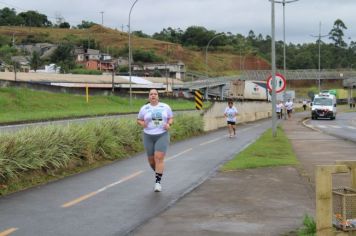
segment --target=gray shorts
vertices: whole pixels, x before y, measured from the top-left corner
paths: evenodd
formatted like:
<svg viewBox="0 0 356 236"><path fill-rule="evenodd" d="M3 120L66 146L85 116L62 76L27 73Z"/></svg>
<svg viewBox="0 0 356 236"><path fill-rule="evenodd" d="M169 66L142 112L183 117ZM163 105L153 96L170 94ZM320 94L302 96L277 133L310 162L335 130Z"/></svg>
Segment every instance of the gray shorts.
<svg viewBox="0 0 356 236"><path fill-rule="evenodd" d="M144 146L146 150L148 156L153 156L156 151L162 152L166 153L169 143L170 139L169 133L167 132L163 132L165 133L155 135L151 135L149 134L143 133L143 140Z"/></svg>

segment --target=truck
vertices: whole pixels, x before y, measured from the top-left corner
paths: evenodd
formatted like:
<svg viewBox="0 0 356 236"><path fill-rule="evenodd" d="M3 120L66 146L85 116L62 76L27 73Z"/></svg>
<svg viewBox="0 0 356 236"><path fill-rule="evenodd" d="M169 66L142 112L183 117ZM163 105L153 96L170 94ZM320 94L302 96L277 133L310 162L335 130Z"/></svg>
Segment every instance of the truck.
<svg viewBox="0 0 356 236"><path fill-rule="evenodd" d="M270 100L270 98L267 87L267 82L265 81L261 81L235 80L231 82L229 87L228 96L230 98L246 100L266 101Z"/></svg>
<svg viewBox="0 0 356 236"><path fill-rule="evenodd" d="M315 96L311 105L311 117L312 119L327 118L334 120L336 117L336 112L337 114L336 107L336 97L335 95L328 92L323 92Z"/></svg>

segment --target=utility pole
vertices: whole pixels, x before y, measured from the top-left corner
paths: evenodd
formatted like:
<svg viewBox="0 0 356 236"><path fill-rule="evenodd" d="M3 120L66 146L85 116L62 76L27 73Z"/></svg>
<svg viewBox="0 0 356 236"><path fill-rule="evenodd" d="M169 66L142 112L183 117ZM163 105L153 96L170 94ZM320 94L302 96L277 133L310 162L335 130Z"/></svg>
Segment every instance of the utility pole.
<svg viewBox="0 0 356 236"><path fill-rule="evenodd" d="M99 12L101 13L102 17L102 23L101 23L103 27L104 25L104 18L103 14L104 16L104 11Z"/></svg>
<svg viewBox="0 0 356 236"><path fill-rule="evenodd" d="M318 90L320 94L321 88L321 47L320 49L321 39L322 37L326 37L330 35L321 35L321 22L319 22L319 34L317 36L313 35L310 36L318 38Z"/></svg>

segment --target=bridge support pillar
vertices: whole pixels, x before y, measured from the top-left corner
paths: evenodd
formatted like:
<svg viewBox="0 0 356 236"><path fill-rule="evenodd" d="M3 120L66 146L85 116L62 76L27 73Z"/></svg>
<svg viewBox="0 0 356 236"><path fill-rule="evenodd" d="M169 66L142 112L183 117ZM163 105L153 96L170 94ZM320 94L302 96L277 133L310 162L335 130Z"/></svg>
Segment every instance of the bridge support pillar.
<svg viewBox="0 0 356 236"><path fill-rule="evenodd" d="M224 91L225 85L221 85L220 84L219 89L220 100L224 100Z"/></svg>
<svg viewBox="0 0 356 236"><path fill-rule="evenodd" d="M204 99L207 100L208 100L209 97L208 92L208 87L204 88Z"/></svg>

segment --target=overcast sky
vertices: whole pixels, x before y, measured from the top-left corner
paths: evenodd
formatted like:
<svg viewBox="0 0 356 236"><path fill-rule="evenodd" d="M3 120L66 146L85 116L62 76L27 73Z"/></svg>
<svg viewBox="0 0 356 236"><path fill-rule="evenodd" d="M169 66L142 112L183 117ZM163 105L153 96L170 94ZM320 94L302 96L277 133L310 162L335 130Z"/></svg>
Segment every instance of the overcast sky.
<svg viewBox="0 0 356 236"><path fill-rule="evenodd" d="M246 36L251 29L257 36L260 32L264 37L271 34L271 3L267 0L138 0L132 11L131 18L131 31L140 30L149 35L160 31L164 28L172 27L184 30L190 26L202 26L209 30L214 30L218 32L230 32L234 34L239 33ZM348 29L344 31L346 42L356 41L356 0L300 0L286 5L286 41L296 43L311 42L316 40L311 35L319 35L319 22L322 22L321 35L329 34L335 20L339 18L344 22ZM103 19L104 26L127 31L129 11L135 0L7 0L0 0L0 9L6 7L15 8L17 13L29 10L35 10L48 16L49 20L55 23L59 15L72 25L77 26L82 20L91 21L101 24ZM282 4L276 4L276 40L283 40L283 9ZM328 41L326 36L323 41Z"/></svg>

